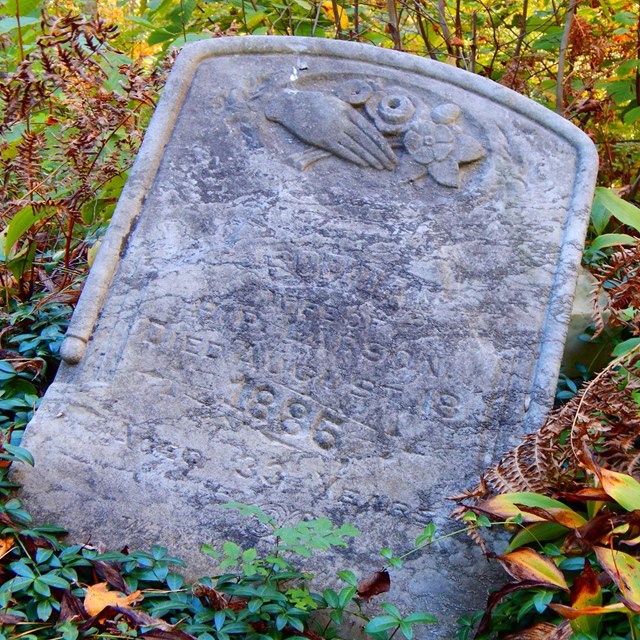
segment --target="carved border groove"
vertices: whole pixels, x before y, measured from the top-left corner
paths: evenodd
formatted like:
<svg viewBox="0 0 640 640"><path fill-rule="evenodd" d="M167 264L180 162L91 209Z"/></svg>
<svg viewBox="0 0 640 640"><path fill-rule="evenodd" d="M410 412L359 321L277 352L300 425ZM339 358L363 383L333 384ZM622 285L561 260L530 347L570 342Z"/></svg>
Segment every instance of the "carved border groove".
<svg viewBox="0 0 640 640"><path fill-rule="evenodd" d="M352 60L406 71L462 88L493 101L547 128L566 140L577 151L577 172L570 203L564 223L563 238L543 332L540 353L532 385L543 389L542 397L550 395L549 381L555 381L560 364L566 329L566 318L570 312L595 183L597 164L597 154L594 145L586 135L568 121L538 104L496 83L442 63L364 44L296 37L250 36L199 41L185 46L177 60L145 137L74 314L61 351L62 358L67 364L62 367L59 380L63 381L66 366L80 363L106 297L128 237L141 210L145 195L156 175L164 149L171 136L183 102L199 65L207 59L231 55L290 54L297 70L302 56L321 56ZM548 407L530 403L523 431L533 430L541 424Z"/></svg>

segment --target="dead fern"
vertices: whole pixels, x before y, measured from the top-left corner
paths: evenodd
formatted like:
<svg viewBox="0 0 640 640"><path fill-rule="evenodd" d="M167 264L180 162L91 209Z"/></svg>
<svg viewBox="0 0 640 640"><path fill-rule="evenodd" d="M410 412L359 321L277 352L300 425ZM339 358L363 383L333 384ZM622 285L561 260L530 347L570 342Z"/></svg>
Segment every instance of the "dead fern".
<svg viewBox="0 0 640 640"><path fill-rule="evenodd" d="M90 19L74 15L55 17L44 15L39 28L40 34L24 58L0 78L0 229L8 229L17 215L33 215L33 222L0 262L0 282L6 307L14 299L25 300L40 292L65 291L86 272L86 235L90 229L107 223L125 176L134 159L147 123L173 59L149 69L129 60L113 47L118 28L97 17ZM0 39L0 50L12 45Z"/></svg>
<svg viewBox="0 0 640 640"><path fill-rule="evenodd" d="M526 491L540 493L552 497L584 486L585 468L589 467L589 458L593 457L600 466L640 477L640 409L638 402L640 395L640 353L638 349L611 362L609 366L584 387L574 398L560 409L552 413L539 431L524 436L522 443L504 456L500 462L486 471L476 486L453 499L468 504L478 502L496 494ZM453 514L460 517L466 510L464 506L459 506Z"/></svg>
<svg viewBox="0 0 640 640"><path fill-rule="evenodd" d="M611 255L607 263L595 272L596 286L594 291L596 331L595 338L605 329L605 316L609 316L606 322L611 326L625 329L635 336L640 336L640 313L636 310L640 309L640 245L624 249ZM602 293L606 294L607 302L605 308L601 309L598 303Z"/></svg>

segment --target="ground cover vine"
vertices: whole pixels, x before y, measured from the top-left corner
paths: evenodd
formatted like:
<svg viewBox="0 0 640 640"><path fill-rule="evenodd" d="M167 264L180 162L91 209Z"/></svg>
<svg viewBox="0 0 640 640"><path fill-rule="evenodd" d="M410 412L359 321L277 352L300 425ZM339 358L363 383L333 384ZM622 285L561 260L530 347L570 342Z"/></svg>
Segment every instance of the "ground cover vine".
<svg viewBox="0 0 640 640"><path fill-rule="evenodd" d="M575 397L495 467L465 497L462 530L475 535L496 520L515 528L513 540L500 560L514 580L490 599L487 611L463 618L458 637L586 640L640 637L637 542L640 533L638 488L631 478L640 476L638 352L640 341L640 211L637 207L640 185L640 20L633 4L625 0L553 3L477 3L470 8L461 0L425 3L394 0L384 3L291 0L276 4L267 1L98 3L91 15L81 15L81 6L43 7L35 0L7 0L0 15L0 168L3 178L0 185L0 432L0 637L17 638L144 637L163 640L306 637L315 640L334 637L347 609L363 619L375 640L397 635L410 639L415 625L432 623L428 613L404 614L387 602L379 615L367 619L357 602L384 594L384 577L373 576L368 592L352 572L341 572L341 586L316 592L295 561L229 542L206 550L229 572L185 586L178 561L164 550L107 552L98 545L63 545L61 528L34 526L24 505L10 495L13 486L6 472L13 462L30 463L31 455L20 446L22 433L55 371L62 337L99 239L110 217L173 58L172 48L196 39L238 34L316 35L371 43L427 56L484 75L541 102L581 126L598 145L603 164L584 258L606 303L598 308L591 337L605 335L614 345L613 362L600 374L585 367L584 380L568 380L564 398ZM293 540L303 533L302 558L325 534L338 546L349 536L324 520L313 531L309 523L294 526ZM385 550L381 562L399 568L403 554ZM437 537L430 527L416 539L418 546L429 546ZM323 626L313 626L314 611L329 616ZM236 504L255 517L269 519L269 515Z"/></svg>

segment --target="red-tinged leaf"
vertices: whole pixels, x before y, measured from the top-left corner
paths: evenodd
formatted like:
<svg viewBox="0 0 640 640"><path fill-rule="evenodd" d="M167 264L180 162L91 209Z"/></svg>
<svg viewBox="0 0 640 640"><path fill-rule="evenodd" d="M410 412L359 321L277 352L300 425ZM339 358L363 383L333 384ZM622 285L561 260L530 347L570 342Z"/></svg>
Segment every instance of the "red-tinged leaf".
<svg viewBox="0 0 640 640"><path fill-rule="evenodd" d="M64 591L62 595L61 602L60 611L58 620L59 622L84 620L88 617L81 600L69 591Z"/></svg>
<svg viewBox="0 0 640 640"><path fill-rule="evenodd" d="M609 496L628 511L640 510L640 483L631 476L606 469L600 469L600 476L602 487Z"/></svg>
<svg viewBox="0 0 640 640"><path fill-rule="evenodd" d="M95 626L106 626L118 616L123 617L135 626L142 627L156 627L161 630L170 632L174 631L173 626L161 619L153 617L141 611L137 611L127 606L108 605L101 610L98 614L92 616L78 626L79 631L84 632Z"/></svg>
<svg viewBox="0 0 640 640"><path fill-rule="evenodd" d="M594 488L589 487L578 490L580 491L570 493L562 493L558 496L564 500L574 502L586 502L593 501L608 502L610 499L609 495L601 488Z"/></svg>
<svg viewBox="0 0 640 640"><path fill-rule="evenodd" d="M572 607L579 609L589 606L600 606L602 599L602 593L599 581L589 562L585 560L584 568L580 575L575 579L570 591L570 602Z"/></svg>
<svg viewBox="0 0 640 640"><path fill-rule="evenodd" d="M144 612L136 610L130 607L124 606L115 606L112 608L124 615L132 622L141 627L152 627L157 634L161 631L171 633L176 631L172 625L159 618L155 618Z"/></svg>
<svg viewBox="0 0 640 640"><path fill-rule="evenodd" d="M7 555L13 548L15 543L15 539L10 537L5 538L0 538L0 559Z"/></svg>
<svg viewBox="0 0 640 640"><path fill-rule="evenodd" d="M583 526L585 522L584 518L561 502L543 495L527 492L512 493L494 496L477 504L475 509L501 519L507 519L522 516L522 521L526 523L548 521L547 517L524 512L517 505L544 509L553 515L553 521L557 521L557 511L563 511L564 522L571 522L571 528Z"/></svg>
<svg viewBox="0 0 640 640"><path fill-rule="evenodd" d="M179 629L173 628L169 630L154 629L144 633L139 636L141 638L145 638L148 640L195 640L195 637Z"/></svg>
<svg viewBox="0 0 640 640"><path fill-rule="evenodd" d="M572 531L567 537L563 546L566 551L577 547L581 549L589 549L593 546L599 544L606 544L610 538L613 531L618 527L625 524L640 525L640 511L634 511L632 512L622 513L613 515L607 513L603 513L589 520L584 526L577 530Z"/></svg>
<svg viewBox="0 0 640 640"><path fill-rule="evenodd" d="M212 588L202 584L198 584L193 587L192 593L206 606L208 606L217 611L227 608L229 605L229 598L222 593ZM246 601L243 600L243 609L246 605Z"/></svg>
<svg viewBox="0 0 640 640"><path fill-rule="evenodd" d="M505 597L510 594L520 590L538 588L542 586L539 582L531 580L526 580L522 581L509 583L497 591L490 593L487 602L484 614L478 626L474 639L481 637L488 629L491 621L491 614L496 605Z"/></svg>
<svg viewBox="0 0 640 640"><path fill-rule="evenodd" d="M25 622L25 618L12 614L0 613L0 626L7 625L14 625Z"/></svg>
<svg viewBox="0 0 640 640"><path fill-rule="evenodd" d="M94 560L93 559L92 564L97 574L113 588L126 594L131 593L124 579L118 570L104 561Z"/></svg>
<svg viewBox="0 0 640 640"><path fill-rule="evenodd" d="M359 583L357 589L357 594L364 602L368 601L373 597L389 591L390 587L390 577L388 571L380 571L373 574Z"/></svg>
<svg viewBox="0 0 640 640"><path fill-rule="evenodd" d="M594 549L598 560L600 564L620 590L620 599L629 609L635 613L640 613L640 562L630 555L621 551L613 550L609 548L596 546Z"/></svg>
<svg viewBox="0 0 640 640"><path fill-rule="evenodd" d="M640 536L638 536L633 538L620 540L620 544L624 544L630 546L635 546L639 544L640 544Z"/></svg>
<svg viewBox="0 0 640 640"><path fill-rule="evenodd" d="M36 554L38 549L42 548L46 549L50 549L54 548L54 544L50 541L43 538L39 538L26 536L17 536L22 543L28 554L32 557Z"/></svg>
<svg viewBox="0 0 640 640"><path fill-rule="evenodd" d="M142 592L138 590L129 595L123 596L119 591L108 591L106 582L90 585L87 589L83 604L88 614L92 616L100 615L103 609L107 607L126 607L131 604L138 602L144 598Z"/></svg>
<svg viewBox="0 0 640 640"><path fill-rule="evenodd" d="M584 568L580 575L575 579L570 591L570 603L572 608L576 610L580 610L596 608L601 608L602 602L602 590L597 575L593 570L588 560L585 560ZM595 614L572 620L571 626L574 631L589 636L597 637L600 623L600 616Z"/></svg>
<svg viewBox="0 0 640 640"><path fill-rule="evenodd" d="M562 509L552 508L545 509L538 507L531 507L517 503L517 506L522 512L538 516L543 520L561 525L567 528L577 528L583 526L586 522L585 518L579 514L566 508Z"/></svg>
<svg viewBox="0 0 640 640"><path fill-rule="evenodd" d="M546 640L569 640L574 636L573 631L568 620L565 620L558 625L554 631L550 634Z"/></svg>
<svg viewBox="0 0 640 640"><path fill-rule="evenodd" d="M562 573L551 560L541 555L532 549L528 548L521 548L505 555L497 557L507 572L515 579L520 581L527 580L535 581L541 585L553 588L558 588L569 591L569 588Z"/></svg>
<svg viewBox="0 0 640 640"><path fill-rule="evenodd" d="M592 606L579 609L574 608L564 605L551 603L547 606L569 620L575 620L584 616L589 616L600 615L608 613L625 612L629 612L629 609L622 603L617 603L605 606Z"/></svg>

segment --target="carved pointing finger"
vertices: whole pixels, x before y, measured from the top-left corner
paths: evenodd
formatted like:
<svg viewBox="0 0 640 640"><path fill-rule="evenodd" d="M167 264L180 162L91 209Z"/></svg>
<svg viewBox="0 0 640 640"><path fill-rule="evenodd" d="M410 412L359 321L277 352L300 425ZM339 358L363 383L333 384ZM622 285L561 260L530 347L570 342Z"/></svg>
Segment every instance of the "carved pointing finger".
<svg viewBox="0 0 640 640"><path fill-rule="evenodd" d="M366 157L372 158L376 161L369 163L376 168L392 170L395 165L375 141L359 128L356 126L354 127L349 127L346 132L348 136L356 142L366 153Z"/></svg>
<svg viewBox="0 0 640 640"><path fill-rule="evenodd" d="M333 151L335 154L363 168L370 166L369 163L358 154L351 149L352 142L350 139L348 146L341 142L337 142Z"/></svg>
<svg viewBox="0 0 640 640"><path fill-rule="evenodd" d="M377 156L381 155L380 151L359 129L356 128L345 131L347 140L343 142L369 165L378 170L383 170L385 167L382 162ZM382 154L382 158L386 158Z"/></svg>
<svg viewBox="0 0 640 640"><path fill-rule="evenodd" d="M397 163L397 157L387 141L369 121L358 112L354 110L350 114L350 119L367 138L373 142L375 146L379 151L376 155L387 169L392 170Z"/></svg>

